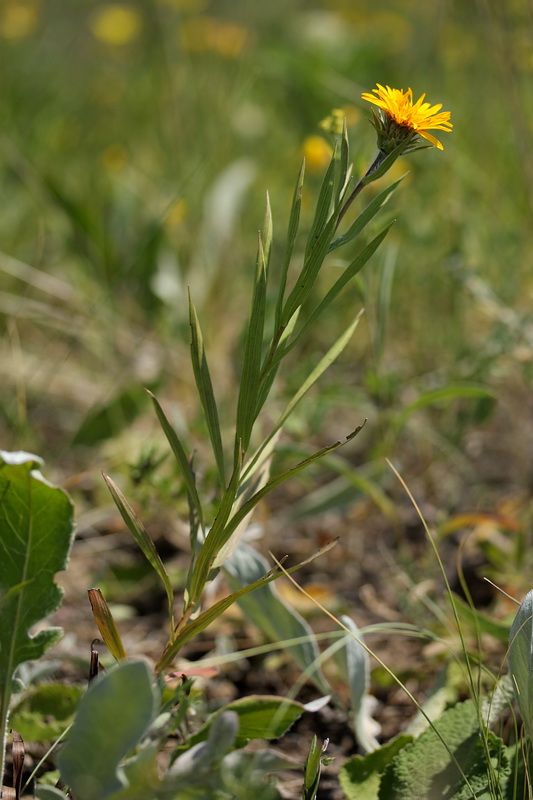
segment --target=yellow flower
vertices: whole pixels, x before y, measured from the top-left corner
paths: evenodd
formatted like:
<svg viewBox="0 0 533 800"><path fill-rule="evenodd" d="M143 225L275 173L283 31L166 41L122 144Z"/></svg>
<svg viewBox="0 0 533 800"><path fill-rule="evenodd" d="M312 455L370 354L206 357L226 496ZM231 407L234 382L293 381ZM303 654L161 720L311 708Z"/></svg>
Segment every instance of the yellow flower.
<svg viewBox="0 0 533 800"><path fill-rule="evenodd" d="M453 126L450 120L451 112L441 112L442 104L432 105L424 101L425 93L413 104L413 94L410 88L406 92L377 84L377 88L371 93L363 93L361 98L381 108L381 115L379 119L378 136L381 134L391 144L391 134L393 134L392 140L397 143L406 135L418 135L424 138L436 147L442 150L444 146L428 131L436 129L451 133ZM404 131L398 131L398 127ZM385 119L382 112L385 112Z"/></svg>
<svg viewBox="0 0 533 800"><path fill-rule="evenodd" d="M328 142L321 136L313 135L306 137L303 143L303 154L306 160L307 167L313 172L319 172L328 165L331 159L332 153L332 149Z"/></svg>
<svg viewBox="0 0 533 800"><path fill-rule="evenodd" d="M118 46L127 44L137 39L141 32L142 21L139 13L129 5L117 3L110 3L97 8L90 19L90 25L93 35L98 39L106 44Z"/></svg>

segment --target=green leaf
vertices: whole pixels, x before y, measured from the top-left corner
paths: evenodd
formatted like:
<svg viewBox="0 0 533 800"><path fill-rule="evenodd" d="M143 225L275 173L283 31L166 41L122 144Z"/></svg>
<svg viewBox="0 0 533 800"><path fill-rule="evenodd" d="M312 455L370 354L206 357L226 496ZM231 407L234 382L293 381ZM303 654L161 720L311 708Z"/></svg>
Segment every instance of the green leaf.
<svg viewBox="0 0 533 800"><path fill-rule="evenodd" d="M35 788L35 793L36 797L40 800L66 800L66 795L58 789L52 786L41 784L37 784Z"/></svg>
<svg viewBox="0 0 533 800"><path fill-rule="evenodd" d="M359 215L346 232L332 242L329 248L329 252L355 239L364 229L383 206L404 178L404 175L401 178L380 192L366 207Z"/></svg>
<svg viewBox="0 0 533 800"><path fill-rule="evenodd" d="M0 646L0 787L2 783L5 746L5 734L14 670L24 661L39 659L61 636L61 628L48 627L30 636L31 628L59 607L63 592L54 582L54 575L65 568L74 533L72 504L65 492L46 481L39 471L43 462L36 456L24 452L8 453L0 450Z"/></svg>
<svg viewBox="0 0 533 800"><path fill-rule="evenodd" d="M309 752L306 761L304 773L304 783L303 800L316 800L319 785L321 766L322 747L318 745L318 741L316 735L314 735L311 744Z"/></svg>
<svg viewBox="0 0 533 800"><path fill-rule="evenodd" d="M10 716L10 726L21 734L24 740L30 742L39 742L52 741L61 735L72 721L83 691L80 686L68 685L61 683L45 683L30 688L25 692L22 698L14 707Z"/></svg>
<svg viewBox="0 0 533 800"><path fill-rule="evenodd" d="M189 784L203 778L203 774L216 762L222 759L225 754L235 746L239 746L237 740L239 729L239 723L241 718L233 706L236 704L229 704L210 717L198 733L187 742L190 746L174 761L167 774L165 783L170 784L179 781L179 786Z"/></svg>
<svg viewBox="0 0 533 800"><path fill-rule="evenodd" d="M237 461L238 451L246 452L249 444L253 426L258 412L257 402L259 391L259 380L261 367L266 303L267 269L261 236L259 236L255 278L250 315L245 343L242 373L240 383L237 411L235 442L235 461Z"/></svg>
<svg viewBox="0 0 533 800"><path fill-rule="evenodd" d="M293 196L288 228L286 249L284 261L278 283L279 283L278 295L276 303L275 322L274 329L277 331L280 327L283 304L287 280L288 271L292 256L299 226L305 167L305 160L301 166Z"/></svg>
<svg viewBox="0 0 533 800"><path fill-rule="evenodd" d="M72 444L92 446L96 443L115 436L126 427L131 424L146 406L147 399L145 389L136 384L121 391L110 399L107 403L100 405L89 412L73 437Z"/></svg>
<svg viewBox="0 0 533 800"><path fill-rule="evenodd" d="M281 317L281 325L286 326L290 321L292 317L310 294L327 254L336 225L336 215L332 215L309 250L304 261L304 265L298 278L284 305Z"/></svg>
<svg viewBox="0 0 533 800"><path fill-rule="evenodd" d="M270 641L276 642L300 638L308 640L286 648L287 652L323 693L328 694L331 690L317 665L320 653L312 630L305 620L293 609L281 599L273 583L269 583L242 597L237 602L247 620L256 625ZM234 591L257 581L267 573L269 568L268 562L252 548L242 542L239 547L224 563L224 571L230 588Z"/></svg>
<svg viewBox="0 0 533 800"><path fill-rule="evenodd" d="M412 741L412 736L402 735L396 737L380 748L364 756L355 756L344 763L340 770L339 777L340 785L348 800L378 800L381 777L386 767L406 745Z"/></svg>
<svg viewBox="0 0 533 800"><path fill-rule="evenodd" d="M348 282L354 278L375 252L388 233L393 223L392 223L384 229L366 246L343 272L313 311L293 338L285 347L280 349L273 360L271 366L274 367L289 353L305 334L310 327L328 306L332 303Z"/></svg>
<svg viewBox="0 0 533 800"><path fill-rule="evenodd" d="M398 430L404 426L413 412L420 409L437 403L448 402L461 398L477 398L494 397L494 391L491 389L482 385L473 383L451 383L451 384L421 393L416 400L404 408L397 416L394 421L394 425Z"/></svg>
<svg viewBox="0 0 533 800"><path fill-rule="evenodd" d="M103 473L104 479L110 491L114 501L123 519L136 542L147 560L159 577L164 587L167 598L168 615L171 634L174 629L173 602L173 591L168 574L153 541L147 532L142 523L118 487L110 477Z"/></svg>
<svg viewBox="0 0 533 800"><path fill-rule="evenodd" d="M439 719L413 742L405 746L385 770L381 781L379 797L388 800L404 800L409 797L423 800L444 797L454 800L466 800L470 798L489 798L491 781L497 766L502 782L509 773L510 769L501 741L486 730L480 730L478 709L473 701L468 700L445 711Z"/></svg>
<svg viewBox="0 0 533 800"><path fill-rule="evenodd" d="M194 745L207 739L212 725L221 715L229 711L236 712L239 722L239 729L235 740L234 747L244 747L251 739L275 739L284 735L301 716L306 709L302 703L282 697L263 695L249 695L229 703L218 711L211 715L199 731L188 740L187 746Z"/></svg>
<svg viewBox="0 0 533 800"><path fill-rule="evenodd" d="M191 358L196 384L202 405L217 467L220 486L223 491L226 487L224 456L216 401L214 395L209 369L204 347L203 338L197 313L189 292L189 313L191 333Z"/></svg>
<svg viewBox="0 0 533 800"><path fill-rule="evenodd" d="M330 219L334 190L336 163L336 152L334 152L331 159L323 180L319 194L314 218L308 236L304 259L304 263L308 261L310 256L322 234L326 226L326 224Z"/></svg>
<svg viewBox="0 0 533 800"><path fill-rule="evenodd" d="M202 506L197 491L194 474L191 467L185 450L179 438L164 413L159 403L153 394L147 390L152 401L158 418L162 428L173 452L186 485L188 494L195 509L202 528L204 527Z"/></svg>
<svg viewBox="0 0 533 800"><path fill-rule="evenodd" d="M122 759L138 744L154 717L159 701L158 693L152 686L150 672L146 664L140 661L123 662L105 674L95 679L82 700L68 740L61 750L57 759L62 779L71 788L76 800L102 800L125 786L126 779L121 766Z"/></svg>
<svg viewBox="0 0 533 800"><path fill-rule="evenodd" d="M338 357L348 344L358 324L362 312L360 312L353 321L319 362L287 405L268 436L257 449L247 468L243 478L253 473L256 464L263 461L263 452L269 449L269 444L282 428L286 421L303 398L316 382Z"/></svg>
<svg viewBox="0 0 533 800"><path fill-rule="evenodd" d="M207 535L194 566L188 587L187 586L191 604L196 603L199 599L206 583L215 558L223 546L227 542L236 526L227 533L227 522L232 510L240 483L241 467L240 459L236 464L227 489L220 502L217 515L211 529Z"/></svg>
<svg viewBox="0 0 533 800"><path fill-rule="evenodd" d="M514 686L515 693L524 725L529 738L533 736L533 591L529 591L520 607L512 624L509 639L509 649L508 658L510 671Z"/></svg>

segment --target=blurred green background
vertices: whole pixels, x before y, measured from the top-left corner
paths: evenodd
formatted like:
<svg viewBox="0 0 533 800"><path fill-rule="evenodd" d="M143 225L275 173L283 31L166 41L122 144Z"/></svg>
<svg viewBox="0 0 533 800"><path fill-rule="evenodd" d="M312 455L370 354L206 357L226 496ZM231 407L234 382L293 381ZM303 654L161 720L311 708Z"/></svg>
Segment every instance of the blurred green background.
<svg viewBox="0 0 533 800"><path fill-rule="evenodd" d="M533 476L527 453L531 438L529 383L533 356L532 280L533 94L533 12L527 0L434 0L336 0L248 2L236 0L156 0L115 4L84 1L5 0L0 8L2 71L0 150L0 311L3 333L0 345L0 440L5 449L25 447L68 469L136 458L157 427L144 405L143 385L154 388L171 403L173 416L195 426L196 408L189 365L186 287L190 285L200 313L222 408L230 409L239 368L238 342L247 314L257 235L263 219L265 190L270 192L278 252L284 243L291 195L303 154L308 160L303 229L309 222L331 143L319 124L335 107L345 110L356 172L364 171L375 154L375 136L362 95L378 82L422 94L452 112L453 134L441 134L444 152L431 149L403 159L375 189L410 171L375 226L395 217L395 227L359 282L318 329L280 385L280 395L299 384L302 369L315 361L364 301L367 313L354 342L292 426L295 440L343 435L364 416L370 418L365 457L397 456L420 471L437 458L461 467L464 457L478 458L490 435L475 433L498 417L495 403L485 397L463 399L452 388L465 381L493 389L502 409L501 438L485 458L508 463L504 479L526 488ZM449 388L448 402L411 414L408 408L427 392Z"/></svg>

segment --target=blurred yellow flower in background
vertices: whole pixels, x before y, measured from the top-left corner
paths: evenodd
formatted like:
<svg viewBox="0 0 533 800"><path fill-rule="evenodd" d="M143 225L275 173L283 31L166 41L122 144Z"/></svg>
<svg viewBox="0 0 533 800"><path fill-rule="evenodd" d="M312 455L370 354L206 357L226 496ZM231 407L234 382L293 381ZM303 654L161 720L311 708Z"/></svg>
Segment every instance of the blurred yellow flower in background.
<svg viewBox="0 0 533 800"><path fill-rule="evenodd" d="M101 163L108 173L118 173L123 171L127 164L129 159L127 150L121 143L112 143L101 153Z"/></svg>
<svg viewBox="0 0 533 800"><path fill-rule="evenodd" d="M33 33L37 25L39 16L40 4L41 3L21 0L14 2L5 3L0 11L0 36L7 39L21 39Z"/></svg>
<svg viewBox="0 0 533 800"><path fill-rule="evenodd" d="M97 39L109 45L118 46L128 44L138 39L141 31L141 18L137 10L127 4L107 4L100 7L93 12L89 24L93 34Z"/></svg>
<svg viewBox="0 0 533 800"><path fill-rule="evenodd" d="M322 137L318 135L308 136L304 141L303 146L303 154L305 158L307 168L312 172L318 172L324 169L329 163L333 152L329 143Z"/></svg>
<svg viewBox="0 0 533 800"><path fill-rule="evenodd" d="M227 58L239 58L249 39L249 30L243 26L235 23L223 22L211 17L200 16L186 21L181 25L181 43L184 49L190 52L212 52Z"/></svg>

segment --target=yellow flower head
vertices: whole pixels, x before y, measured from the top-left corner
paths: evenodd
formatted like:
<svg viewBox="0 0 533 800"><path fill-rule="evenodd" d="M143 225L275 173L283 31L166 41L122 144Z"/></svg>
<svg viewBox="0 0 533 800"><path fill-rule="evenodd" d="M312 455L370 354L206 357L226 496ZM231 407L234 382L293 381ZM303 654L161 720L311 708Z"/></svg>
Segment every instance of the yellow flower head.
<svg viewBox="0 0 533 800"><path fill-rule="evenodd" d="M443 150L443 146L428 130L436 129L451 133L453 126L450 120L451 112L441 112L442 104L431 106L429 102L424 102L425 93L413 104L413 95L410 87L406 92L377 84L377 88L371 93L363 93L361 98L379 107L381 116L374 115L374 123L378 132L378 137L380 148L390 151L402 141L409 137L421 136L439 149Z"/></svg>

